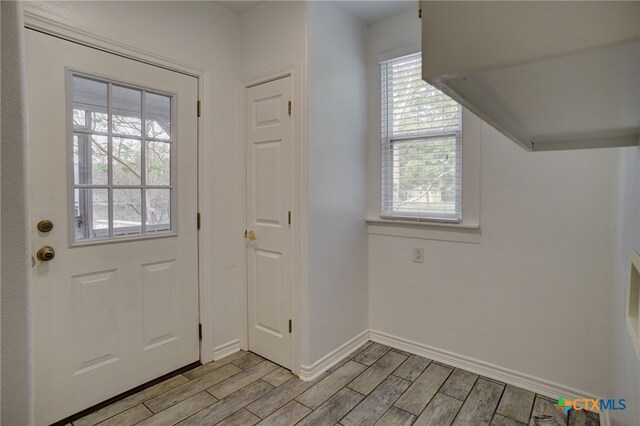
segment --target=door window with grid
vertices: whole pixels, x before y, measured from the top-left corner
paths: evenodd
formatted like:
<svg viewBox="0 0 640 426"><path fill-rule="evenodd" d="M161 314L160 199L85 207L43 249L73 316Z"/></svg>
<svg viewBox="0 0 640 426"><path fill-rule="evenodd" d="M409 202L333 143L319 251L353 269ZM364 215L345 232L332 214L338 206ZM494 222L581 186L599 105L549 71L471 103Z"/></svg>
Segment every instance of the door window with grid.
<svg viewBox="0 0 640 426"><path fill-rule="evenodd" d="M418 220L459 223L462 219L462 113L460 105L436 88L423 81L421 77L421 54L416 54L381 62L381 117L382 153L381 218Z"/></svg>
<svg viewBox="0 0 640 426"><path fill-rule="evenodd" d="M172 115L174 96L143 89L84 75L71 74L72 120L73 135L71 152L72 210L73 241L77 242L167 234L173 231L174 216L175 184L174 168L175 144Z"/></svg>

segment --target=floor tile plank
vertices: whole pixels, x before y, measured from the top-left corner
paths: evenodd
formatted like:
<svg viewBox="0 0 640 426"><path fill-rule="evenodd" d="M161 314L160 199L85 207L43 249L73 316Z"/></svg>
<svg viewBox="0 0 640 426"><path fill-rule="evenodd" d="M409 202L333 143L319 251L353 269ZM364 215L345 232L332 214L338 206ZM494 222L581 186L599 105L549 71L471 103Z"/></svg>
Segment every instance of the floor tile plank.
<svg viewBox="0 0 640 426"><path fill-rule="evenodd" d="M221 422L216 424L216 426L252 426L260 422L260 418L251 413L245 409L241 409L228 417Z"/></svg>
<svg viewBox="0 0 640 426"><path fill-rule="evenodd" d="M145 405L155 413L165 410L173 405L205 390L215 384L223 381L243 370L232 364L228 364L220 368L210 372L202 376L187 382L186 383L145 402Z"/></svg>
<svg viewBox="0 0 640 426"><path fill-rule="evenodd" d="M377 343L373 343L368 347L364 350L353 357L353 360L360 363L365 365L370 366L374 363L389 351L392 349L387 346Z"/></svg>
<svg viewBox="0 0 640 426"><path fill-rule="evenodd" d="M234 364L244 370L245 370L265 360L264 358L258 355L248 351L247 355L232 362L235 363Z"/></svg>
<svg viewBox="0 0 640 426"><path fill-rule="evenodd" d="M247 409L263 419L279 409L326 377L326 375L322 375L314 381L306 382L296 378L289 380L284 384L265 395L248 406Z"/></svg>
<svg viewBox="0 0 640 426"><path fill-rule="evenodd" d="M491 423L491 426L527 426L525 425L527 424L518 422L508 417L503 416L499 414L495 414L493 419Z"/></svg>
<svg viewBox="0 0 640 426"><path fill-rule="evenodd" d="M360 346L349 354L347 358L351 359L366 349L374 343L371 341L367 341L367 342Z"/></svg>
<svg viewBox="0 0 640 426"><path fill-rule="evenodd" d="M326 377L321 381L296 398L297 401L310 408L315 409L346 385L366 369L365 365L350 361Z"/></svg>
<svg viewBox="0 0 640 426"><path fill-rule="evenodd" d="M577 411L573 409L569 411L568 418L568 426L600 426L600 419L599 414L589 411L583 410Z"/></svg>
<svg viewBox="0 0 640 426"><path fill-rule="evenodd" d="M327 373L332 373L336 371L348 362L352 360L351 358L345 358L338 362L338 363L327 370Z"/></svg>
<svg viewBox="0 0 640 426"><path fill-rule="evenodd" d="M431 360L426 358L415 355L411 355L393 374L399 377L413 382L426 369L431 362Z"/></svg>
<svg viewBox="0 0 640 426"><path fill-rule="evenodd" d="M389 351L369 368L352 381L348 386L350 388L364 395L368 395L372 391L381 383L407 359L407 357L398 353L391 351Z"/></svg>
<svg viewBox="0 0 640 426"><path fill-rule="evenodd" d="M91 426L112 417L141 403L188 382L188 380L182 375L178 375L164 381L114 403L73 422L73 426Z"/></svg>
<svg viewBox="0 0 640 426"><path fill-rule="evenodd" d="M98 423L98 425L103 426L131 426L136 424L140 422L153 415L153 414L147 407L142 404L140 404L102 422Z"/></svg>
<svg viewBox="0 0 640 426"><path fill-rule="evenodd" d="M455 369L440 391L442 393L462 401L466 399L477 380L479 376L476 374L460 369Z"/></svg>
<svg viewBox="0 0 640 426"><path fill-rule="evenodd" d="M342 388L341 390L306 417L297 425L302 426L332 426L344 416L364 398L362 395L347 388Z"/></svg>
<svg viewBox="0 0 640 426"><path fill-rule="evenodd" d="M175 424L197 412L213 404L217 401L213 396L203 391L164 410L148 418L139 424L140 426L161 425L171 425Z"/></svg>
<svg viewBox="0 0 640 426"><path fill-rule="evenodd" d="M419 377L415 381L412 385L394 405L415 415L419 415L436 393L454 369L441 366L437 364L431 363Z"/></svg>
<svg viewBox="0 0 640 426"><path fill-rule="evenodd" d="M278 368L263 378L263 380L275 387L277 387L283 384L289 380L295 377L290 371L282 367L278 367Z"/></svg>
<svg viewBox="0 0 640 426"><path fill-rule="evenodd" d="M218 399L222 399L268 374L277 368L277 365L269 361L263 361L245 370L207 389L207 391Z"/></svg>
<svg viewBox="0 0 640 426"><path fill-rule="evenodd" d="M410 382L395 376L389 376L386 380L372 392L349 413L340 423L345 426L366 425L374 425L394 403L411 384Z"/></svg>
<svg viewBox="0 0 640 426"><path fill-rule="evenodd" d="M235 412L240 410L252 402L269 392L274 387L261 380L257 380L243 388L190 417L179 424L184 426L189 425L196 426L209 425L213 425L225 419Z"/></svg>
<svg viewBox="0 0 640 426"><path fill-rule="evenodd" d="M450 426L461 407L463 402L455 398L439 393L433 397L433 398L419 417L414 424L416 426Z"/></svg>
<svg viewBox="0 0 640 426"><path fill-rule="evenodd" d="M295 401L291 401L286 405L266 418L258 424L261 426L293 426L313 411L309 408Z"/></svg>
<svg viewBox="0 0 640 426"><path fill-rule="evenodd" d="M411 353L395 348L390 349L395 352L405 356L408 357L412 355Z"/></svg>
<svg viewBox="0 0 640 426"><path fill-rule="evenodd" d="M396 407L391 407L382 417L376 424L376 426L411 426L416 418L417 417L409 413Z"/></svg>
<svg viewBox="0 0 640 426"><path fill-rule="evenodd" d="M553 417L559 424L563 426L567 425L567 415L560 411L555 407L553 402L545 398L538 395L535 400L534 405L529 423L530 426L536 426L533 417L538 416L545 415L549 415Z"/></svg>
<svg viewBox="0 0 640 426"><path fill-rule="evenodd" d="M494 382L479 378L459 412L453 424L456 426L480 426L489 425L491 421L504 389L504 386Z"/></svg>
<svg viewBox="0 0 640 426"><path fill-rule="evenodd" d="M511 385L507 385L496 411L497 413L515 420L522 423L528 422L529 420L535 397L535 393Z"/></svg>
<svg viewBox="0 0 640 426"><path fill-rule="evenodd" d="M217 426L286 426L290 425L367 426L426 426L535 426L533 416L548 415L561 426L600 426L598 413L583 411L570 411L568 416L555 408L555 400L517 387L377 343L368 341L311 382L302 381L286 369L250 352L241 351L171 378L79 419L72 426L132 426L136 424L148 425Z"/></svg>
<svg viewBox="0 0 640 426"><path fill-rule="evenodd" d="M248 355L248 352L244 351L238 351L219 360L213 361L209 363L199 366L183 374L187 379L192 380L198 377L200 377L208 373L232 362Z"/></svg>

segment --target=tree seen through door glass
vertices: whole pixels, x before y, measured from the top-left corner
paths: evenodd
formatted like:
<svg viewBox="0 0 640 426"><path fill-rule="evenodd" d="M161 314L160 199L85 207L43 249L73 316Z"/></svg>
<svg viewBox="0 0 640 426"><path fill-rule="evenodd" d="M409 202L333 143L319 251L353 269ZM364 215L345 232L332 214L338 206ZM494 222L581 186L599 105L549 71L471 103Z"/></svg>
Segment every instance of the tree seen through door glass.
<svg viewBox="0 0 640 426"><path fill-rule="evenodd" d="M141 136L142 128L141 106L142 92L138 90L131 89L115 85L112 85L112 130L114 134L120 134L134 136Z"/></svg>
<svg viewBox="0 0 640 426"><path fill-rule="evenodd" d="M148 189L146 197L146 218L147 232L157 232L166 231L169 229L171 218L171 190L167 189Z"/></svg>
<svg viewBox="0 0 640 426"><path fill-rule="evenodd" d="M146 133L147 137L156 139L167 140L171 139L171 98L167 96L150 93L146 93L145 101L146 113Z"/></svg>
<svg viewBox="0 0 640 426"><path fill-rule="evenodd" d="M127 235L139 235L141 231L142 203L141 194L141 189L113 189L113 221L114 235L120 236Z"/></svg>
<svg viewBox="0 0 640 426"><path fill-rule="evenodd" d="M100 132L108 132L108 116L107 112L108 94L108 83L75 76L73 80L72 88L73 92L73 123L75 129L85 129Z"/></svg>
<svg viewBox="0 0 640 426"><path fill-rule="evenodd" d="M107 238L109 236L108 199L108 189L76 188L74 191L74 218L77 225L74 233L76 241Z"/></svg>
<svg viewBox="0 0 640 426"><path fill-rule="evenodd" d="M141 185L141 139L130 139L117 137L113 137L112 152L112 159L113 181L113 185Z"/></svg>
<svg viewBox="0 0 640 426"><path fill-rule="evenodd" d="M148 142L147 155L147 174L146 178L149 185L170 185L171 169L171 144L164 142Z"/></svg>
<svg viewBox="0 0 640 426"><path fill-rule="evenodd" d="M174 152L171 127L171 112L173 97L94 78L72 75L73 110L70 117L74 130L72 141L73 201L73 220L75 241L129 237L170 232L172 228L172 215L175 192L171 165Z"/></svg>
<svg viewBox="0 0 640 426"><path fill-rule="evenodd" d="M108 139L106 136L77 133L73 135L74 173L74 182L78 184L83 184L104 185L108 184L108 164L107 160L108 154Z"/></svg>

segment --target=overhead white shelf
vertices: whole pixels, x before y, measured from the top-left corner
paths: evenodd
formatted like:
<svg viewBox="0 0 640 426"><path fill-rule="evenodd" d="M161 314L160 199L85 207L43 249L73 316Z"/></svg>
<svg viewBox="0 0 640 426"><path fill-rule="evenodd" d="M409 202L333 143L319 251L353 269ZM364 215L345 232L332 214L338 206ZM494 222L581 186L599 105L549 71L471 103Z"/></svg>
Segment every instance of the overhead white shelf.
<svg viewBox="0 0 640 426"><path fill-rule="evenodd" d="M423 2L423 78L443 91L527 150L532 151L623 146L636 146L640 144L640 2Z"/></svg>

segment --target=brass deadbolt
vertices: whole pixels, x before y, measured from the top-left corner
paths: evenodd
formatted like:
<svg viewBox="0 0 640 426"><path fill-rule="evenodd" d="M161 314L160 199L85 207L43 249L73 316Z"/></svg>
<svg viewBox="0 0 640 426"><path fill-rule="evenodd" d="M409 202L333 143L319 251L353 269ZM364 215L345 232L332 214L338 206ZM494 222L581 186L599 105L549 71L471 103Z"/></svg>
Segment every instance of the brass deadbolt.
<svg viewBox="0 0 640 426"><path fill-rule="evenodd" d="M245 230L245 239L254 240L256 240L256 235L254 231L249 231Z"/></svg>
<svg viewBox="0 0 640 426"><path fill-rule="evenodd" d="M42 220L38 222L37 227L38 231L45 233L49 232L53 229L54 225L52 221L48 220Z"/></svg>
<svg viewBox="0 0 640 426"><path fill-rule="evenodd" d="M38 251L36 255L39 260L43 262L49 261L53 259L55 256L55 251L53 247L47 246L45 246L38 250Z"/></svg>

